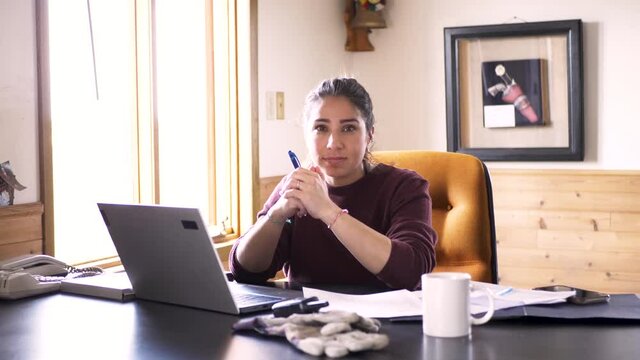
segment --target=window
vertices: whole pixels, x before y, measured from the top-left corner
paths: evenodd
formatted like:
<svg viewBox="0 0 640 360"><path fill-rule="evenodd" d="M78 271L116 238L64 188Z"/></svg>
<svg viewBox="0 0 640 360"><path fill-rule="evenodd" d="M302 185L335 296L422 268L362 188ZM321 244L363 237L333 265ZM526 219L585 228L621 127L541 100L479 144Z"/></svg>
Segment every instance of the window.
<svg viewBox="0 0 640 360"><path fill-rule="evenodd" d="M71 264L113 257L116 253L96 206L96 202L143 203L198 207L211 226L211 234L224 241L242 232L252 221L255 211L256 145L252 142L257 128L253 120L250 1L187 1L170 0L143 1L115 0L106 2L75 0L39 4L39 14L46 14L46 21L39 20L40 36L48 46L39 46L48 61L41 62L41 85L49 89L47 98L43 96L43 143L45 222L45 250Z"/></svg>

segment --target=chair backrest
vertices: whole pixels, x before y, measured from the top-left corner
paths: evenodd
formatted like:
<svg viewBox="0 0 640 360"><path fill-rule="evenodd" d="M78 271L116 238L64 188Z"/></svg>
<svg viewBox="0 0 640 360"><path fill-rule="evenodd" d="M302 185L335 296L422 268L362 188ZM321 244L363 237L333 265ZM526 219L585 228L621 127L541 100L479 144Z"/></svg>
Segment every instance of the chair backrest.
<svg viewBox="0 0 640 360"><path fill-rule="evenodd" d="M379 162L415 171L429 181L429 190L432 200L432 224L438 235L439 240L436 249L436 258L437 264L434 271L441 272L445 271L464 272L471 274L472 279L478 281L498 283L495 228L491 183L488 171L484 163L474 156L457 153L415 150L417 151L382 151L374 152L373 157Z"/></svg>

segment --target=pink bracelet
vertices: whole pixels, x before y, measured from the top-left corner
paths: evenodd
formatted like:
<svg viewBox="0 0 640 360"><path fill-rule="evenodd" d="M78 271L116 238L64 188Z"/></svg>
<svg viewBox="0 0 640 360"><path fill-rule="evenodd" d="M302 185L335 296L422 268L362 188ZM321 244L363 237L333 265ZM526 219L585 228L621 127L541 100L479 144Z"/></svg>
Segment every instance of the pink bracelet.
<svg viewBox="0 0 640 360"><path fill-rule="evenodd" d="M331 223L326 226L330 229L335 223L339 217L343 214L347 214L350 212L346 209L341 209L340 212L337 213L335 217Z"/></svg>

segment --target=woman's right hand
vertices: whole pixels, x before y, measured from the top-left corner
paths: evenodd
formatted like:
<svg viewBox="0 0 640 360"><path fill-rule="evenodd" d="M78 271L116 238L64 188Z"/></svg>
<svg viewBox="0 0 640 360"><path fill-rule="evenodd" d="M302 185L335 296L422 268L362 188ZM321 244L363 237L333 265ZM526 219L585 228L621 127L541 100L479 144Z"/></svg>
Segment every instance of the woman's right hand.
<svg viewBox="0 0 640 360"><path fill-rule="evenodd" d="M242 235L242 241L239 241L235 252L235 257L244 269L250 272L258 273L267 270L271 263L279 240L282 228L285 224L286 220L297 214L306 213L304 207L299 199L285 195L294 190L297 182L293 179L290 173L281 185L279 185L280 197L268 210L266 215L260 216L263 220L251 227L246 233Z"/></svg>
<svg viewBox="0 0 640 360"><path fill-rule="evenodd" d="M302 203L298 198L285 196L287 193L297 189L297 181L292 178L291 174L289 174L284 186L280 192L280 197L276 203L270 208L267 215L274 218L278 221L283 221L295 215L299 217L305 216L307 212Z"/></svg>

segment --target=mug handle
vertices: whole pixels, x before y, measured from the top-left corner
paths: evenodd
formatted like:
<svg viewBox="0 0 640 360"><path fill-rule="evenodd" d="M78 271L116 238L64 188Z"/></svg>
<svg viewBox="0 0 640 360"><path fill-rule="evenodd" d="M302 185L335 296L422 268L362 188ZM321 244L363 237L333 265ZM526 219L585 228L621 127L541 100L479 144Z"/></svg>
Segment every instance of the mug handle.
<svg viewBox="0 0 640 360"><path fill-rule="evenodd" d="M472 325L479 325L484 324L490 320L494 313L494 305L493 294L486 288L481 289L484 291L486 296L488 297L489 303L489 309L483 317L477 318L471 315L470 316Z"/></svg>

